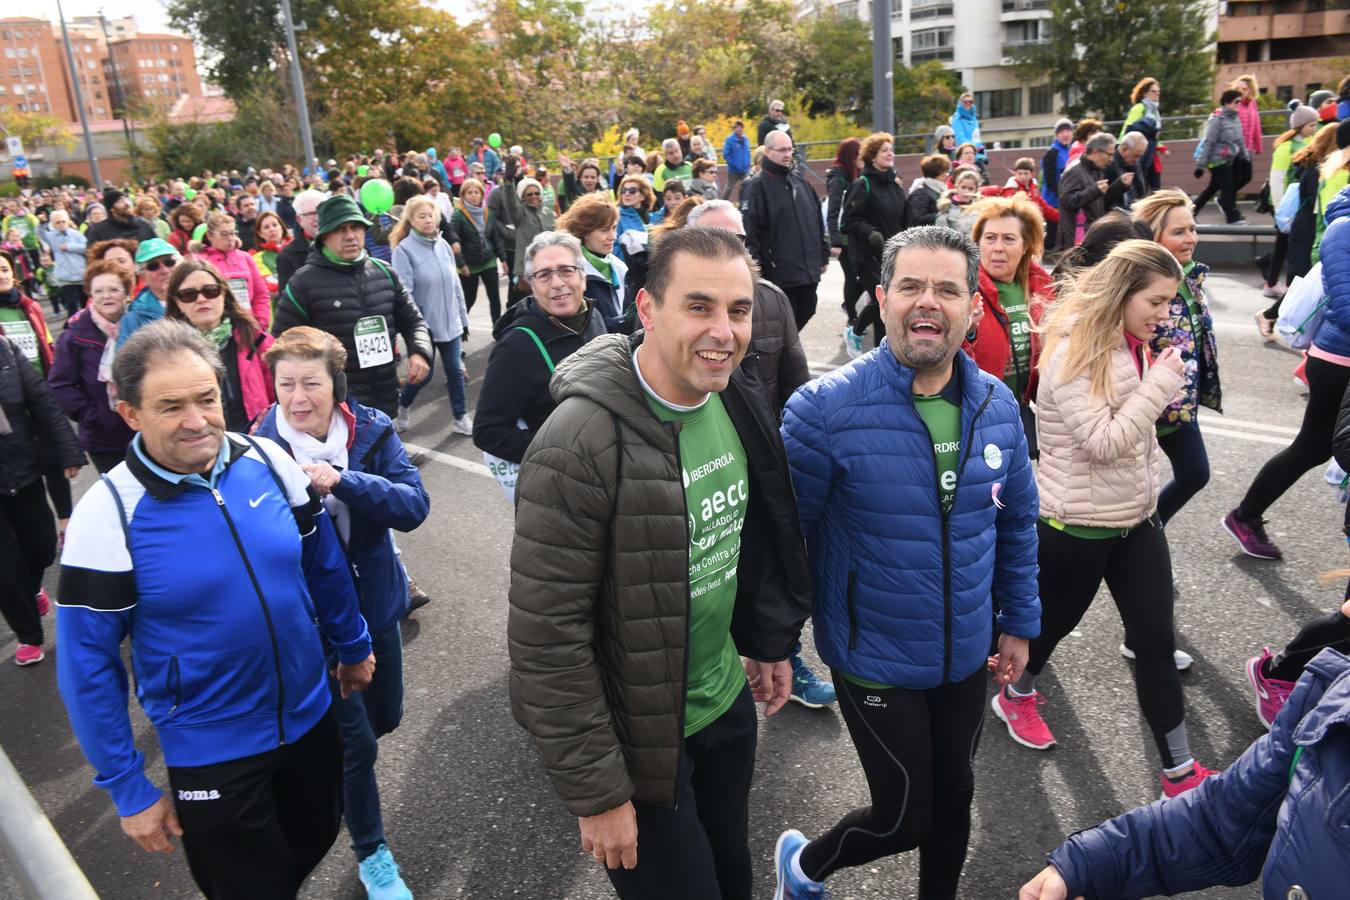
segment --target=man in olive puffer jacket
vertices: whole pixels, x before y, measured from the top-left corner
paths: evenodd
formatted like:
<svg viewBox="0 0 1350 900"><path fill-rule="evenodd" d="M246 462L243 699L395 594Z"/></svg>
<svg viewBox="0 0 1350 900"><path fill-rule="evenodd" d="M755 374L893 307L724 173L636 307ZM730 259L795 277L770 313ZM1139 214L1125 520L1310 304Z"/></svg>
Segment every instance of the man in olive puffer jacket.
<svg viewBox="0 0 1350 900"><path fill-rule="evenodd" d="M360 402L393 417L398 412L399 378L393 353L395 337L402 335L408 350L408 379L415 384L428 378L433 351L429 331L421 315L391 267L370 258L365 249L365 234L368 223L350 196L338 195L325 200L318 208L319 222L314 244L303 267L293 275L279 297L271 331L278 337L288 328L308 324L339 338L347 352L348 391Z"/></svg>
<svg viewBox="0 0 1350 900"><path fill-rule="evenodd" d="M748 839L748 798L757 738L753 700L765 700L770 715L787 701L793 675L788 660L810 607L810 579L783 446L761 387L738 368L749 344L754 288L751 262L735 235L719 229L689 227L668 233L653 249L647 284L636 300L644 331L634 336L604 335L588 343L560 365L550 388L559 404L526 452L519 474L508 627L512 713L533 735L546 770L567 809L579 818L582 847L604 864L621 898L694 898L749 899L753 881Z"/></svg>

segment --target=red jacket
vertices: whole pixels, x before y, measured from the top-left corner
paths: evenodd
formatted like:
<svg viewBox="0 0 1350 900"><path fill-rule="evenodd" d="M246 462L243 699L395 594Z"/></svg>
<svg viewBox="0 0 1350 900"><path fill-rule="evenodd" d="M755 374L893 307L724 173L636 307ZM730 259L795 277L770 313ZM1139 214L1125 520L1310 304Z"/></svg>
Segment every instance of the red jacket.
<svg viewBox="0 0 1350 900"><path fill-rule="evenodd" d="M1024 190L1016 184L1015 179L1010 179L1008 183L1001 187L991 185L981 188L980 192L981 196L993 196L1010 197L1019 192L1024 192L1040 209L1047 224L1056 224L1059 220L1059 210L1049 205L1043 198L1034 182L1029 190Z"/></svg>
<svg viewBox="0 0 1350 900"><path fill-rule="evenodd" d="M1012 342L1007 315L1000 306L997 285L982 265L979 271L979 290L982 297L985 313L977 327L975 341L965 341L963 348L982 370L1001 380L1012 354ZM1028 312L1033 325L1038 324L1046 306L1054 300L1054 285L1050 274L1034 261L1030 265L1028 281ZM1030 358L1031 371L1025 395L1018 399L1026 402L1034 398L1038 379L1036 370L1041 344L1039 333L1033 329L1031 333Z"/></svg>
<svg viewBox="0 0 1350 900"><path fill-rule="evenodd" d="M265 331L260 331L251 348L246 343L237 327L234 333L241 395L245 413L252 423L276 401L273 379L262 354L274 343L274 338Z"/></svg>
<svg viewBox="0 0 1350 900"><path fill-rule="evenodd" d="M54 355L51 338L47 328L41 306L35 301L18 290L16 284L15 290L19 298L19 307L23 312L32 328L37 339L40 360L43 374L50 372Z"/></svg>

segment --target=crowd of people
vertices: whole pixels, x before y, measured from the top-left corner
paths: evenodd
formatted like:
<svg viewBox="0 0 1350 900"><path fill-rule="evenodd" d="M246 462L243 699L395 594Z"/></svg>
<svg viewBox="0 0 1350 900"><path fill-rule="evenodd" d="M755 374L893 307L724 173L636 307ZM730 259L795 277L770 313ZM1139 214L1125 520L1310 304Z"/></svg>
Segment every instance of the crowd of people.
<svg viewBox="0 0 1350 900"><path fill-rule="evenodd" d="M843 140L817 196L780 100L769 103L753 148L741 120L721 148L685 122L648 154L634 129L611 165L559 155L556 175L495 135L470 151L385 152L116 189L40 191L5 200L0 275L0 611L18 639L17 665L39 664L54 606L59 686L76 736L131 839L152 852L182 841L194 881L208 897L292 897L346 825L362 883L373 900L410 898L384 830L375 769L379 742L403 717L401 620L430 599L409 577L395 539L426 521L431 499L400 436L440 361L454 433L470 438L515 509L508 621L511 705L590 852L623 898L750 897L749 794L757 740L755 707L838 705L866 778L871 801L814 838L789 828L775 847L776 898L824 897L833 872L918 848L920 897L956 897L970 833L974 750L988 706L1020 747L1049 750L1056 700L1037 691L1037 677L1105 583L1120 613L1140 710L1153 740L1162 802L1072 836L1021 893L1025 900L1147 895L1264 878L1266 896L1334 896L1349 862L1335 808L1350 760L1342 728L1350 695L1350 600L1246 664L1255 704L1268 733L1222 772L1194 757L1180 672L1194 661L1176 646L1167 524L1211 476L1198 410L1221 411L1220 362L1194 217L1215 194L1230 223L1262 142L1255 78L1225 89L1195 152L1199 197L1164 185L1160 82L1140 79L1118 136L1094 120L1058 122L1043 158L1018 158L1005 184L991 184L973 96L965 93L906 186L890 133ZM1313 273L1326 294L1308 334L1306 411L1296 439L1266 464L1222 526L1252 558L1280 559L1262 516L1304 473L1332 458L1350 470L1350 76L1334 95L1294 106L1273 148L1269 204L1293 207L1264 273L1261 335L1272 338L1284 284ZM801 342L832 258L844 272L844 367L812 380ZM133 739L121 645L130 639L138 700L160 739L171 795L152 783ZM465 343L480 285L488 301L492 346L471 416ZM828 679L802 661L800 639L808 618ZM99 478L75 504L69 482L91 462ZM61 580L54 600L42 585L59 552Z"/></svg>

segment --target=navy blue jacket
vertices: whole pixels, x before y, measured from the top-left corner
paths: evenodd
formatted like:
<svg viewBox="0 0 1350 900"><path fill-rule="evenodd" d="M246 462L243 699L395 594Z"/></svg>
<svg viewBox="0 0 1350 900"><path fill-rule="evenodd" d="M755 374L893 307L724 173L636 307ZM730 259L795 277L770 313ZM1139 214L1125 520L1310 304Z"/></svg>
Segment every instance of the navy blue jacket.
<svg viewBox="0 0 1350 900"><path fill-rule="evenodd" d="M1320 248L1323 288L1328 301L1323 320L1314 337L1314 345L1330 353L1342 356L1350 356L1350 187L1345 187L1327 205L1325 216L1327 225Z"/></svg>
<svg viewBox="0 0 1350 900"><path fill-rule="evenodd" d="M1004 383L982 372L966 354L957 353L955 371L961 406L961 441L955 500L949 513L942 513L934 445L912 399L913 369L900 365L884 341L879 348L799 389L787 403L782 427L815 585L813 620L817 650L826 664L865 679L912 689L927 689L968 678L986 664L991 641L993 593L1000 599L999 626L1007 634L1031 639L1040 633L1036 524L1039 502L1017 401Z"/></svg>
<svg viewBox="0 0 1350 900"><path fill-rule="evenodd" d="M373 636L380 634L400 620L407 612L408 590L405 573L396 556L391 528L407 533L421 525L429 513L429 496L388 416L372 407L363 406L349 396L344 407L335 411L347 418L349 433L349 463L332 493L350 509L350 533L346 548L358 591L361 611ZM290 455L292 449L277 432L276 417L281 413L275 405L265 413L255 433L273 440Z"/></svg>
<svg viewBox="0 0 1350 900"><path fill-rule="evenodd" d="M161 796L144 774L144 756L136 747L127 708L127 680L120 644L130 636L137 700L156 730L166 765L173 767L210 765L259 754L300 738L320 720L332 702L319 626L346 665L369 657L370 639L336 534L303 472L273 443L258 439L256 449L240 436L228 433L224 463L210 488L191 480L173 481L156 472L139 454L139 435L125 461L85 493L71 517L61 562L57 624L59 687L78 741L97 774L93 784L108 789L122 817L142 812Z"/></svg>
<svg viewBox="0 0 1350 900"><path fill-rule="evenodd" d="M1082 895L1091 900L1180 894L1215 885L1244 885L1261 877L1263 898L1285 900L1297 884L1310 899L1344 897L1350 868L1350 658L1327 648L1309 663L1268 734L1258 739L1229 768L1182 796L1140 807L1093 828L1074 834L1048 858L1065 879L1070 897Z"/></svg>

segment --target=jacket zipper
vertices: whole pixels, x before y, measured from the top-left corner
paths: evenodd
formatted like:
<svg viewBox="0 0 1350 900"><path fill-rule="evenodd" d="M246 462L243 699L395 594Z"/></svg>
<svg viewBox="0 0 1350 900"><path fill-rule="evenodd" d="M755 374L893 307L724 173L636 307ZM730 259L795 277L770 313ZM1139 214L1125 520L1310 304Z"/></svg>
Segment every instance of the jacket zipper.
<svg viewBox="0 0 1350 900"><path fill-rule="evenodd" d="M678 810L678 778L684 750L684 736L683 732L687 708L687 699L692 621L692 601L690 597L692 587L689 577L689 549L692 539L689 522L688 506L683 517L686 539L685 543L686 555L684 568L685 576L685 636L683 653L681 693L678 721L678 744L675 770L676 784L672 800L672 807ZM677 471L683 472L682 456L679 437L681 428L678 422L666 422L666 426L670 429L674 439Z"/></svg>
<svg viewBox="0 0 1350 900"><path fill-rule="evenodd" d="M283 715L285 703L284 683L278 643L274 625L270 614L270 610L253 567L246 553L238 532L221 495L216 488L210 488L211 492L217 503L230 531L260 604L267 627L273 654L278 687L277 714L277 725L280 746L286 744Z"/></svg>
<svg viewBox="0 0 1350 900"><path fill-rule="evenodd" d="M938 466L937 454L930 435L928 441L933 462L935 495L942 525L943 589L944 651L942 683L950 682L952 641L951 636L953 615L952 610L950 539L950 510L944 510L942 505L941 476ZM983 401L972 417L956 471L956 482L953 489L954 499L959 487L960 474L969 456L977 420L987 407L992 397L994 387L990 386ZM911 406L914 413L927 434L927 425L919 414L916 406Z"/></svg>
<svg viewBox="0 0 1350 900"><path fill-rule="evenodd" d="M846 601L849 628L848 649L852 650L856 649L858 632L856 609L856 572L850 571L847 578Z"/></svg>

